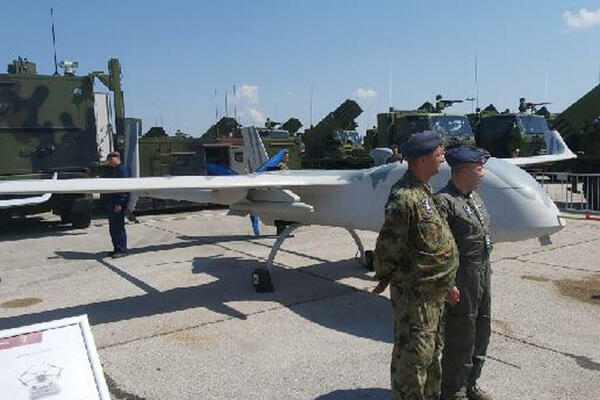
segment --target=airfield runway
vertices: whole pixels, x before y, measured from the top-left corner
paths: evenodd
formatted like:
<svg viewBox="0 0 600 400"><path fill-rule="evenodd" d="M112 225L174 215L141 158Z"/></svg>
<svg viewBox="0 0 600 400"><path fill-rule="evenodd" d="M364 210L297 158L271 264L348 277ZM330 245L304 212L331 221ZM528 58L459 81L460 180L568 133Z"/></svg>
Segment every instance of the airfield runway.
<svg viewBox="0 0 600 400"><path fill-rule="evenodd" d="M273 274L275 293L256 294L250 282L250 272L263 264L274 241L274 228L263 227L263 237L253 238L248 218L225 216L225 210L208 210L200 212L140 217L141 223L127 225L131 255L116 260L107 256L110 245L106 220L94 220L87 230L76 230L60 225L55 217L35 218L13 222L0 233L0 329L19 326L87 313L110 390L114 400L211 399L294 399L340 400L389 398L389 364L392 347L392 315L388 296L375 296L369 292L376 282L355 260L356 247L346 230L324 227L301 227L278 254ZM491 344L481 384L499 399L600 399L600 221L568 221L568 226L543 248L535 241L497 245L493 257L493 312ZM373 248L377 234L360 232L367 248Z"/></svg>

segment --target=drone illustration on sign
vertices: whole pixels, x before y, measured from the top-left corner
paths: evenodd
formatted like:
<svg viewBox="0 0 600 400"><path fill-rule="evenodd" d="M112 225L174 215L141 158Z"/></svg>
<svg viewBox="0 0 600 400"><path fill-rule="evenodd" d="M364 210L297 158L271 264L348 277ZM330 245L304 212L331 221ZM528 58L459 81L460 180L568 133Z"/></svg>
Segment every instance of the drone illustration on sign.
<svg viewBox="0 0 600 400"><path fill-rule="evenodd" d="M63 369L55 365L46 362L30 366L26 371L19 375L18 379L24 386L28 388L29 398L33 400L52 396L60 393L60 388L58 381L61 375Z"/></svg>

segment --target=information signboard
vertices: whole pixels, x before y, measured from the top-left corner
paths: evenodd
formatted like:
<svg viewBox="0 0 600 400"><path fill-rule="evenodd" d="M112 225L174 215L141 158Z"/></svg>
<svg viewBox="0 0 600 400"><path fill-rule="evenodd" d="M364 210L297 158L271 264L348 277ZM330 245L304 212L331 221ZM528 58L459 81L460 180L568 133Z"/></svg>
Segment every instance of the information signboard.
<svg viewBox="0 0 600 400"><path fill-rule="evenodd" d="M0 390L2 399L19 400L111 400L86 315L0 331Z"/></svg>

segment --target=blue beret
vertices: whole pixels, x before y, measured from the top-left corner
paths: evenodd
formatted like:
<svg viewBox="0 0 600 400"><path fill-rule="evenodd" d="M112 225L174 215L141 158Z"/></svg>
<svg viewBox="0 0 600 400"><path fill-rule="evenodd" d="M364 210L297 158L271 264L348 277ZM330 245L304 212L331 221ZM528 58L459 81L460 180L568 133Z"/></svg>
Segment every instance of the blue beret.
<svg viewBox="0 0 600 400"><path fill-rule="evenodd" d="M469 163L474 163L485 164L491 155L485 150L477 147L471 146L462 145L451 149L446 151L445 158L448 164L453 167L460 164Z"/></svg>
<svg viewBox="0 0 600 400"><path fill-rule="evenodd" d="M441 144L441 137L432 131L424 131L418 133L412 134L408 140L399 149L403 156L408 159L419 157L429 153Z"/></svg>

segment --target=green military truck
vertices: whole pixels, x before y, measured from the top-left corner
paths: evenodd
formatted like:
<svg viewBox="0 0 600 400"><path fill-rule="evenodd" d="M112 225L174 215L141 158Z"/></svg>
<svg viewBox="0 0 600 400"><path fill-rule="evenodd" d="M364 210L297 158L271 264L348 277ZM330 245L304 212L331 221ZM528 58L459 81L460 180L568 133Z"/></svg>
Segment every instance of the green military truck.
<svg viewBox="0 0 600 400"><path fill-rule="evenodd" d="M123 133L123 113L116 115L116 131L110 120L110 98L108 93L94 93L94 78L100 79L112 92L115 104L122 104L122 93L120 89L120 66L117 59L109 60L109 73L96 72L83 76L75 76L76 62L63 61L59 64L64 70L63 74L46 75L38 74L36 64L20 57L7 66L7 74L0 74L0 179L49 179L56 175L58 179L64 179L94 176L100 174L101 162L108 153L118 147L117 135ZM53 195L48 199L29 198L25 203L14 197L1 199L0 217L5 219L15 215L27 215L51 211L77 228L89 227L93 205L92 197L85 195Z"/></svg>
<svg viewBox="0 0 600 400"><path fill-rule="evenodd" d="M184 134L176 133L170 136L160 127L152 127L146 134L139 139L140 176L144 177L157 176L200 175L206 175L206 163L214 163L230 168L239 173L245 173L243 145L240 140L233 139L223 140L192 137ZM162 132L157 134L154 132Z"/></svg>
<svg viewBox="0 0 600 400"><path fill-rule="evenodd" d="M364 147L361 139L356 129L357 125L355 120L362 112L361 107L354 101L348 99L321 120L316 126L312 126L303 133L304 153L302 160L302 168L315 169L354 169L367 168L373 165L373 161Z"/></svg>
<svg viewBox="0 0 600 400"><path fill-rule="evenodd" d="M435 106L428 101L415 110L398 110L391 107L387 113L378 113L377 118L377 127L367 131L365 139L365 147L369 149L380 147L389 147L395 144L399 146L406 142L411 134L427 130L435 131L440 135L445 146L449 147L458 144L474 144L474 136L469 119L463 115L443 112L445 108L462 100L445 100L438 94Z"/></svg>
<svg viewBox="0 0 600 400"><path fill-rule="evenodd" d="M273 122L268 117L264 127L257 128L262 141L268 156L272 157L280 151L286 149L290 155L290 158L286 168L293 169L298 169L302 168L302 140L297 131L303 126L297 118L291 118L283 124Z"/></svg>
<svg viewBox="0 0 600 400"><path fill-rule="evenodd" d="M503 158L535 156L546 154L545 134L550 129L544 116L535 113L536 107L547 103L534 103L526 102L525 98L520 98L519 113L512 113L508 111L500 112L491 104L482 111L474 114L469 114L475 133L475 138L477 145L489 151L492 156Z"/></svg>
<svg viewBox="0 0 600 400"><path fill-rule="evenodd" d="M220 140L209 137L196 138L179 131L172 135L168 135L162 127L151 127L138 141L140 177L194 175L207 175L206 163L212 163L233 169L238 173L248 173L244 160L244 152L242 140L232 138ZM197 208L198 204L188 202L141 197L136 203L135 213L145 213L174 210ZM130 121L141 121L126 117L126 125L130 125Z"/></svg>
<svg viewBox="0 0 600 400"><path fill-rule="evenodd" d="M283 124L272 121L268 117L264 127L257 127L267 153L269 157L273 156L280 150L287 149L290 154L290 161L287 168L294 169L299 169L301 166L302 144L301 139L297 133L298 129L303 125L295 118L291 118ZM218 147L226 145L235 146L237 149L230 154L230 163L218 162L219 164L227 166L237 171L237 163L236 158L240 159L239 149L243 146L243 140L241 132L241 126L233 117L223 117L212 126L201 136L200 141L205 144L209 153L209 158L216 157L217 152L221 152L221 159L224 160L225 150ZM234 164L233 168L228 164ZM214 149L210 149L211 145Z"/></svg>

